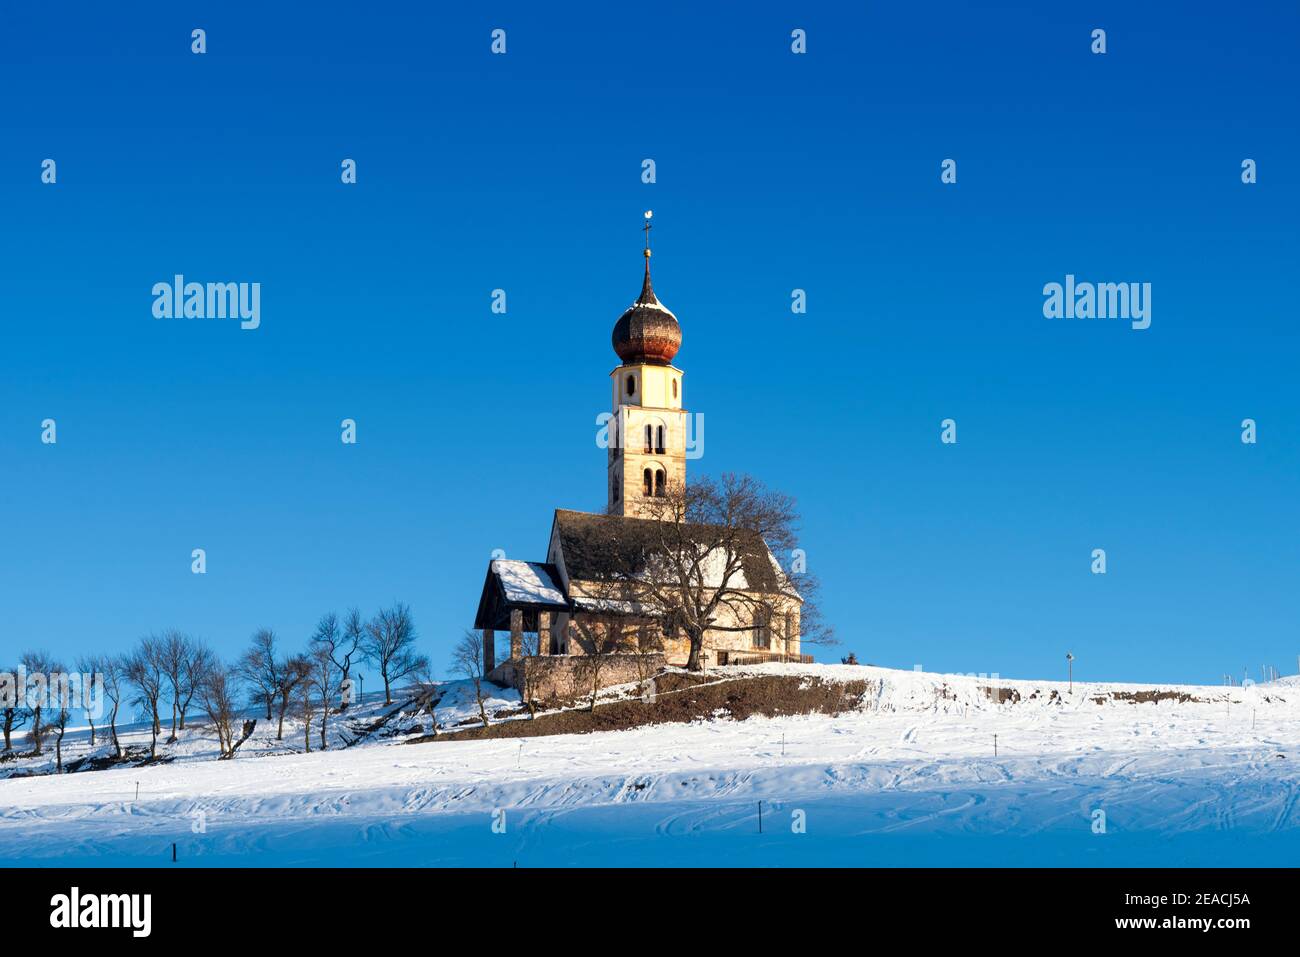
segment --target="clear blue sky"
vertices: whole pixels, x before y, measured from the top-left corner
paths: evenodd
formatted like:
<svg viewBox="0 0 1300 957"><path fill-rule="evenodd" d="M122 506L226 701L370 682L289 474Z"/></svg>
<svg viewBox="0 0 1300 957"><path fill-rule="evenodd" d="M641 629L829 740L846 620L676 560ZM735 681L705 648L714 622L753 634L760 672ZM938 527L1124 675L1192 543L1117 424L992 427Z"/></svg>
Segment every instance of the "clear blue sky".
<svg viewBox="0 0 1300 957"><path fill-rule="evenodd" d="M1293 672L1300 647L1300 405L1296 389L1298 15L1293 4L1025 3L993 5L605 4L560 11L530 2L486 7L243 3L9 4L0 16L0 302L0 658L37 645L62 654L125 647L145 631L180 626L233 656L259 625L303 643L321 612L406 600L436 665L472 618L490 551L541 560L554 507L602 508L605 470L592 423L607 404L611 325L640 289L640 211L655 209L655 289L682 321L687 408L706 415L706 453L694 471L748 470L800 500L807 556L847 649L876 664L1016 676L1063 676L1067 648L1088 679L1211 681L1267 662ZM152 319L150 287L173 276L262 282L262 327ZM1152 328L1044 319L1041 287L1064 277L1153 283ZM942 418L958 421L958 445L939 444ZM1239 421L1258 420L1259 444L1241 444ZM1108 30L1108 54L1088 52L1093 27ZM508 54L489 54L492 28L507 29ZM356 447L338 441L343 417L359 423ZM39 443L44 418L58 420L58 446ZM1088 571L1094 547L1108 550L1108 575ZM808 30L808 54L789 52L792 28ZM940 162L958 160L958 185L940 184ZM207 549L208 574L190 574L192 548ZM339 183L344 157L358 161L358 185ZM208 53L190 54L192 28L207 29ZM42 159L58 161L57 185L39 183ZM1245 157L1259 162L1259 184L1239 182ZM808 314L790 314L793 288L807 289ZM495 287L508 291L508 314L489 311ZM640 183L645 157L657 160L658 183Z"/></svg>

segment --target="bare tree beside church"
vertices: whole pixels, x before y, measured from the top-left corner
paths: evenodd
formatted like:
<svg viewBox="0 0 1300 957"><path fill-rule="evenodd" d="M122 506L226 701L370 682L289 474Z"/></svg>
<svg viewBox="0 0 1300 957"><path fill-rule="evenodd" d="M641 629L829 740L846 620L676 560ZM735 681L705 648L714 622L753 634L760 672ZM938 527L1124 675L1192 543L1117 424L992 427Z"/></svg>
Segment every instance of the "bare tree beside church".
<svg viewBox="0 0 1300 957"><path fill-rule="evenodd" d="M632 649L626 645L622 622L612 616L608 618L586 618L574 622L575 638L585 651L582 661L584 672L582 676L589 680L590 688L589 711L594 712L601 684L601 676L609 656ZM579 691L575 687L574 695Z"/></svg>
<svg viewBox="0 0 1300 957"><path fill-rule="evenodd" d="M636 628L631 642L632 648L636 653L634 660L642 696L649 695L651 688L651 683L660 669L663 662L663 642L661 629L642 624Z"/></svg>
<svg viewBox="0 0 1300 957"><path fill-rule="evenodd" d="M658 621L665 635L683 634L689 642L688 669L699 670L706 633L745 632L762 634L790 616L798 616L801 643L817 644L834 640L830 629L819 616L816 600L817 584L796 557L798 516L794 500L747 475L725 474L719 479L701 477L688 485L674 484L640 502L640 517L647 521L615 522L586 537L580 547L589 551L587 564L598 569L609 600L639 610Z"/></svg>
<svg viewBox="0 0 1300 957"><path fill-rule="evenodd" d="M540 671L536 668L529 668L525 660L521 680L521 697L530 714L530 718L535 719L537 711ZM524 659L535 657L541 653L542 637L538 632L525 632L522 636L522 654Z"/></svg>

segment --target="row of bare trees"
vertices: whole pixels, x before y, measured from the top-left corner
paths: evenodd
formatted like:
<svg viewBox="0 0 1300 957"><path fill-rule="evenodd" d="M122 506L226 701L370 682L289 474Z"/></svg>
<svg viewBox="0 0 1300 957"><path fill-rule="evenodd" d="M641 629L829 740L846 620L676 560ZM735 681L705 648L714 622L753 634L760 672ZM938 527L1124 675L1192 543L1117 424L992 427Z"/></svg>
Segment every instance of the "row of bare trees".
<svg viewBox="0 0 1300 957"><path fill-rule="evenodd" d="M302 651L286 651L272 628L257 629L245 651L232 663L223 662L205 643L177 629L141 637L130 652L119 655L89 655L77 660L77 673L97 676L102 683L102 712L115 759L124 756L117 728L121 706L135 706L150 728L150 759L157 758L159 738L166 734L165 743L176 742L198 707L215 729L221 759L231 758L252 732L257 719L248 720L244 710L249 704L277 724L276 740L283 740L286 715L302 719L305 749L311 751L313 735L318 732L319 748L328 747L329 716L343 712L355 701L354 682L357 665L364 660L378 669L384 684L385 705L392 705L394 688L404 681L429 679L429 661L415 649L417 635L409 607L399 602L366 619L355 608L341 618L332 612L323 616ZM82 708L89 723L91 749L96 744L96 708L91 708L90 687L78 685L78 696L43 695L32 685L21 703L12 695L4 696L0 712L5 754L13 751L13 736L26 727L32 755L41 755L52 737L56 750L56 769L62 770L62 740L73 710ZM68 670L45 651L27 651L18 660L31 683Z"/></svg>
<svg viewBox="0 0 1300 957"><path fill-rule="evenodd" d="M0 729L3 733L4 753L12 752L14 734L30 724L27 736L35 755L41 755L51 739L54 743L57 769L62 769L62 744L73 710L86 705L89 688L79 680L73 681L65 665L44 651L26 651L18 659L23 672L15 668L4 670L0 685ZM31 676L26 696L21 701L14 683L19 672ZM78 660L78 669L84 668L91 659L83 658Z"/></svg>

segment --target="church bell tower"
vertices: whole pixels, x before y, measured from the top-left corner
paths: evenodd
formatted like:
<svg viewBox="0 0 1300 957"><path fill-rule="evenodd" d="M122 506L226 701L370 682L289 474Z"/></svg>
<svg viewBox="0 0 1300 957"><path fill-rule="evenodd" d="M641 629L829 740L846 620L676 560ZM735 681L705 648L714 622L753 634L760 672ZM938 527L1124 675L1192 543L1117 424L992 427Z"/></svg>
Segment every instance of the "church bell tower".
<svg viewBox="0 0 1300 957"><path fill-rule="evenodd" d="M681 345L681 330L675 315L657 300L651 284L650 261L650 235L652 211L645 212L645 269L642 290L637 300L619 317L612 334L612 346L623 363L611 372L613 418L610 423L607 486L609 511L619 515L643 518L652 499L685 484L686 411L682 408L682 371L670 364Z"/></svg>

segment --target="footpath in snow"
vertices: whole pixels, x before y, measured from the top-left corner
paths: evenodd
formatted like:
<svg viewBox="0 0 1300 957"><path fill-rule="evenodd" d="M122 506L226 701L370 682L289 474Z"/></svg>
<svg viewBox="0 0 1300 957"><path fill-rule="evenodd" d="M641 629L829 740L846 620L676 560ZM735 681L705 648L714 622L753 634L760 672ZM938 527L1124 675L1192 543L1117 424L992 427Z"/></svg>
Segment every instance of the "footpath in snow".
<svg viewBox="0 0 1300 957"><path fill-rule="evenodd" d="M163 764L71 774L0 778L0 863L170 865L171 843L178 844L178 866L329 864L637 865L766 864L1287 865L1300 859L1300 689L1293 679L1247 688L1067 683L948 676L853 666L768 665L725 673L868 682L860 707L848 713L656 725L616 732L404 745L405 734L302 755L302 727L288 721L283 743L264 727L234 761L214 761L215 745L202 727L188 730ZM435 715L444 728L472 718L478 709L462 685L448 685ZM504 692L491 710L518 709L517 697ZM431 719L411 718L410 733L427 732Z"/></svg>

